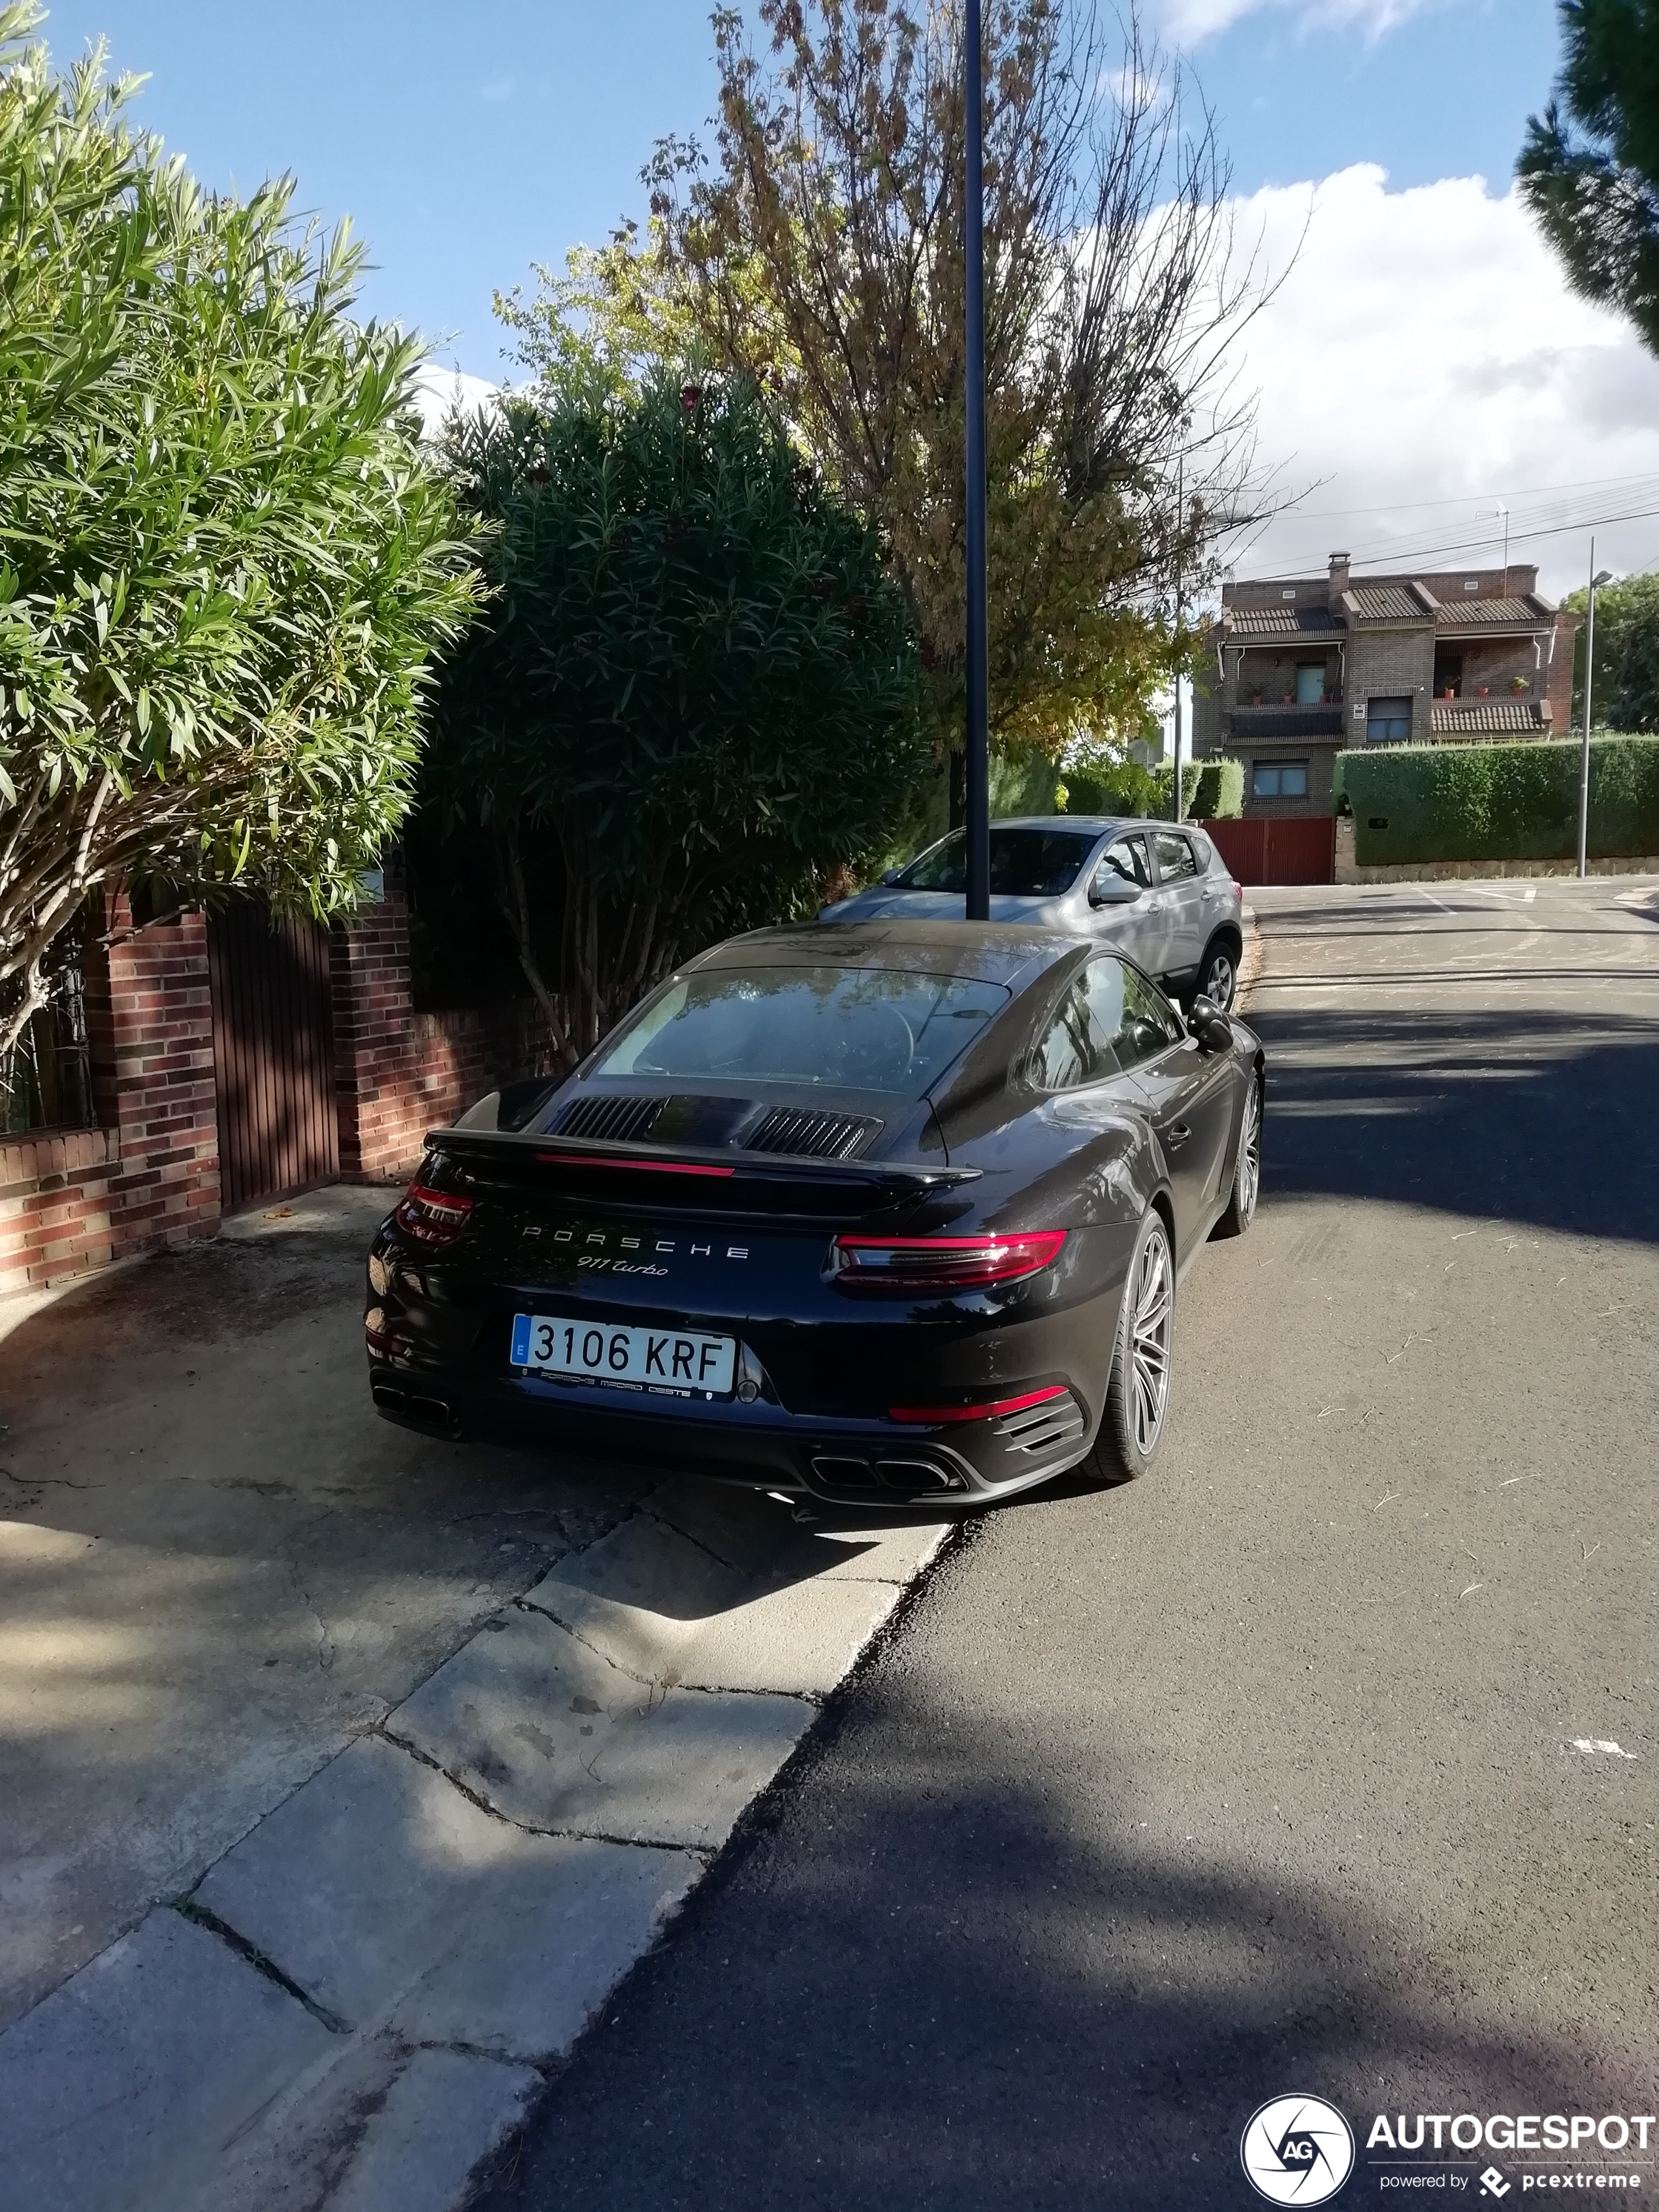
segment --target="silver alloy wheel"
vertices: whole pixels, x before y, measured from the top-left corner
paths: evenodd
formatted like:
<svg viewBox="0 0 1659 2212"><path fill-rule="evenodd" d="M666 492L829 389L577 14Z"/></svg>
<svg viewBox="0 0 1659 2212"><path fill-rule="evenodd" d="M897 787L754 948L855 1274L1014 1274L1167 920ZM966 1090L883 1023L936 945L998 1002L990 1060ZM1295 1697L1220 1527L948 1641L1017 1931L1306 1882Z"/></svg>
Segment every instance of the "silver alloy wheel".
<svg viewBox="0 0 1659 2212"><path fill-rule="evenodd" d="M1201 988L1201 993L1224 1012L1230 1011L1235 988L1235 969L1231 957L1224 948L1218 948L1212 952Z"/></svg>
<svg viewBox="0 0 1659 2212"><path fill-rule="evenodd" d="M1262 1115L1261 1081L1253 1074L1248 1091L1236 1170L1237 1210L1241 1229L1249 1225L1255 1211L1260 1187Z"/></svg>
<svg viewBox="0 0 1659 2212"><path fill-rule="evenodd" d="M1150 1459L1157 1446L1167 1407L1170 1373L1172 1302L1170 1246L1161 1222L1152 1224L1142 1248L1134 1284L1128 1349L1130 1373L1130 1412L1137 1450L1143 1459Z"/></svg>

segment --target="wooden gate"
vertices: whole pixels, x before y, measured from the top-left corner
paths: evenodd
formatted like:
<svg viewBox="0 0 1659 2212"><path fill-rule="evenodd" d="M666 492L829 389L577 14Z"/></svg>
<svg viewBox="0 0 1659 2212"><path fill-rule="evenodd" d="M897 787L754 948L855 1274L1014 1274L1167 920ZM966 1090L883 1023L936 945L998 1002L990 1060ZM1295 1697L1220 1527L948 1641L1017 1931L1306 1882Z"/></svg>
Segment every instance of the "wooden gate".
<svg viewBox="0 0 1659 2212"><path fill-rule="evenodd" d="M1241 818L1206 819L1202 823L1236 879L1243 885L1328 884L1334 881L1335 818L1329 815L1285 817L1255 815Z"/></svg>
<svg viewBox="0 0 1659 2212"><path fill-rule="evenodd" d="M338 1173L338 1136L334 1080L329 945L326 933L313 922L273 917L262 900L243 898L209 918L207 936L212 1002L222 1206L227 1214L330 1182Z"/></svg>

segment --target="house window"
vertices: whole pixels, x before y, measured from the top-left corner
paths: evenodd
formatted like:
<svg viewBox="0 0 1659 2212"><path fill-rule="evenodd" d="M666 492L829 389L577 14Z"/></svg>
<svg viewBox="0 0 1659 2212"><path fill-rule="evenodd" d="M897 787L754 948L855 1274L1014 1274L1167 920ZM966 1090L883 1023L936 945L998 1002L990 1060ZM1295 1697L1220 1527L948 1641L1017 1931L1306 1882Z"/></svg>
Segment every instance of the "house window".
<svg viewBox="0 0 1659 2212"><path fill-rule="evenodd" d="M1366 741L1372 744L1402 743L1408 741L1411 734L1413 702L1410 697L1372 697L1368 701Z"/></svg>
<svg viewBox="0 0 1659 2212"><path fill-rule="evenodd" d="M88 1042L82 980L78 969L60 972L52 1005L32 1018L13 1051L0 1056L0 1138L37 1129L89 1127L93 1121Z"/></svg>
<svg viewBox="0 0 1659 2212"><path fill-rule="evenodd" d="M1258 762L1254 764L1252 781L1252 796L1256 799L1304 799L1307 795L1308 762Z"/></svg>
<svg viewBox="0 0 1659 2212"><path fill-rule="evenodd" d="M1326 672L1324 662L1297 663L1296 673L1296 702L1299 705L1316 705L1321 703L1324 696Z"/></svg>
<svg viewBox="0 0 1659 2212"><path fill-rule="evenodd" d="M1433 690L1436 698L1462 696L1464 659L1461 653L1440 652L1434 658Z"/></svg>

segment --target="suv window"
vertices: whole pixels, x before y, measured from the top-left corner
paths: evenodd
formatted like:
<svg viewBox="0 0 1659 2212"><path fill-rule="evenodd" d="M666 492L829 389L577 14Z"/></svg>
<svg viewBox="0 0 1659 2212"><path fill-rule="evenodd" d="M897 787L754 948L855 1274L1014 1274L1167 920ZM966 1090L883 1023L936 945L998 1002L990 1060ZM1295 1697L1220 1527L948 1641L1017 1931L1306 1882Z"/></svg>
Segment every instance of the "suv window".
<svg viewBox="0 0 1659 2212"><path fill-rule="evenodd" d="M1094 959L1070 985L1036 1053L1036 1079L1043 1090L1066 1090L1106 1080L1180 1042L1182 1032L1165 1000L1144 977L1114 955Z"/></svg>
<svg viewBox="0 0 1659 2212"><path fill-rule="evenodd" d="M1152 834L1161 881L1166 884L1197 875L1198 870L1192 849L1186 837L1175 832L1158 830Z"/></svg>
<svg viewBox="0 0 1659 2212"><path fill-rule="evenodd" d="M1103 856L1096 870L1094 883L1098 886L1116 878L1143 889L1152 888L1152 872L1145 837L1137 833L1115 840Z"/></svg>

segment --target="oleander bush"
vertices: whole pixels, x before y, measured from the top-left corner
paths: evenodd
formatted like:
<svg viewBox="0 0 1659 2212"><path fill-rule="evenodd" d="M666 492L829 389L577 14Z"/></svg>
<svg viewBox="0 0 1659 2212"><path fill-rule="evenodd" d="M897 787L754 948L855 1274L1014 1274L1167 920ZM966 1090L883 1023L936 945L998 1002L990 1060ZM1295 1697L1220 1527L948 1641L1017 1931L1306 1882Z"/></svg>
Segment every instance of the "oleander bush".
<svg viewBox="0 0 1659 2212"><path fill-rule="evenodd" d="M1459 860L1559 860L1576 855L1581 749L1577 740L1413 746L1345 752L1338 757L1336 789L1352 811L1355 824L1355 860L1360 866ZM1588 840L1590 858L1637 857L1659 853L1659 738L1609 735L1592 739Z"/></svg>

